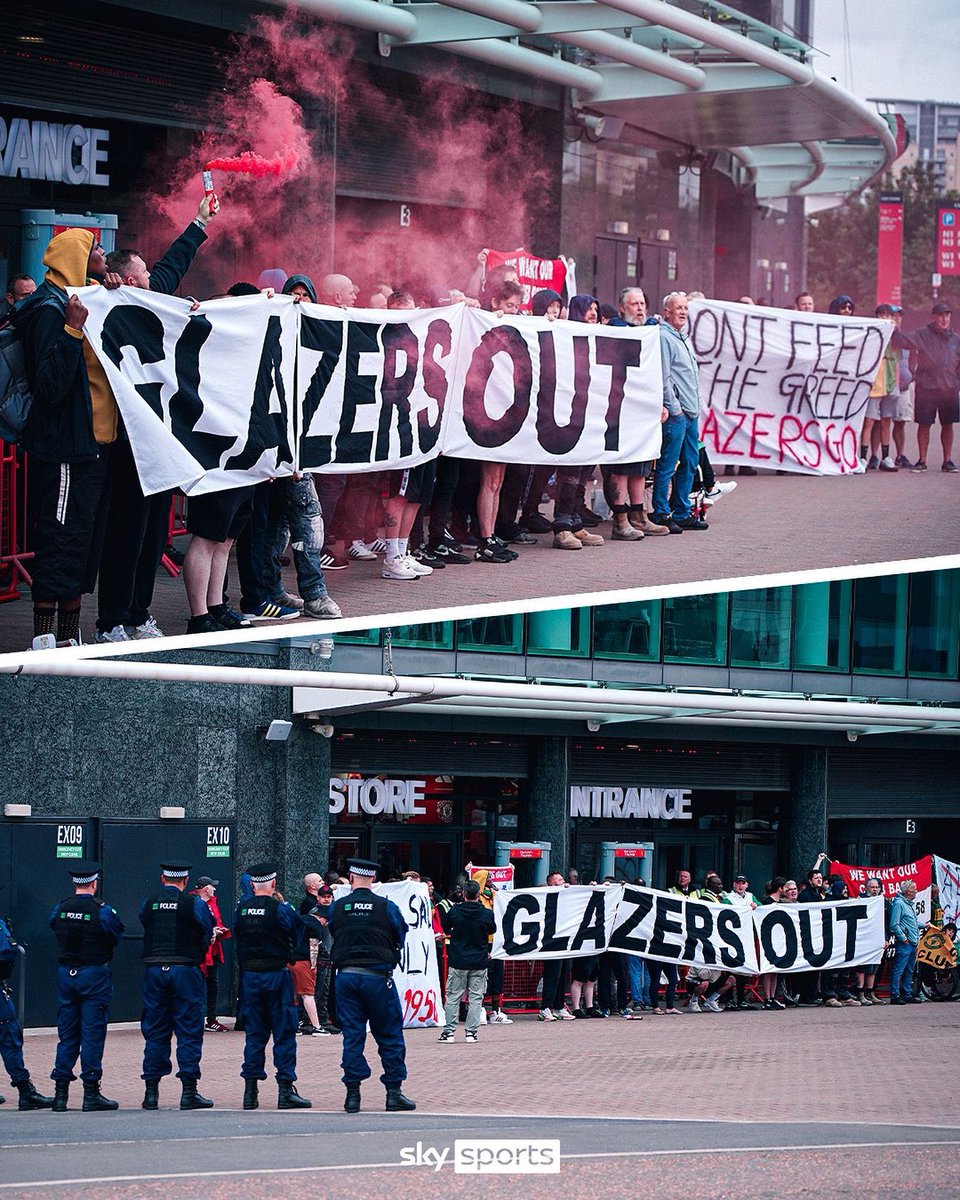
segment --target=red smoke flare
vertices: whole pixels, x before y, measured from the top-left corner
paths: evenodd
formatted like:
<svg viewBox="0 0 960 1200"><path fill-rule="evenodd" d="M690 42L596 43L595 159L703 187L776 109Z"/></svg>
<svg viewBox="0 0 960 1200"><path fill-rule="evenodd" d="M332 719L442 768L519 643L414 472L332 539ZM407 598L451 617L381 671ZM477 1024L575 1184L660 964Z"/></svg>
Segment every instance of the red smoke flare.
<svg viewBox="0 0 960 1200"><path fill-rule="evenodd" d="M205 164L206 170L214 169L226 172L250 175L256 178L282 175L292 170L298 165L299 155L292 150L268 160L251 151L245 151L238 156L227 158L214 158Z"/></svg>

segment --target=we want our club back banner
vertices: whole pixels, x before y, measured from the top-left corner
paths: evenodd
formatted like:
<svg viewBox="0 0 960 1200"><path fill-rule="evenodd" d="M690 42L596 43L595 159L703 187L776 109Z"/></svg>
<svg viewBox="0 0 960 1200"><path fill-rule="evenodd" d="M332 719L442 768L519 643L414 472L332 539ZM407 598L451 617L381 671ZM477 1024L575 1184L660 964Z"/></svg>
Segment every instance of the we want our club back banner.
<svg viewBox="0 0 960 1200"><path fill-rule="evenodd" d="M209 301L199 305L135 288L77 290L89 313L84 329L117 398L146 495L179 486L187 494L199 494L290 475L296 471L347 473L411 468L440 454L488 462L585 466L655 460L660 452L663 394L659 331L655 327L619 328L527 317L496 317L461 304L439 309L389 312L339 309L262 295ZM839 318L695 301L689 341L700 363L703 437L715 462L743 462L817 474L842 474L858 469L859 434L867 398L888 333L883 322L841 323Z"/></svg>
<svg viewBox="0 0 960 1200"><path fill-rule="evenodd" d="M883 897L809 905L768 905L751 911L633 885L616 884L607 886L545 887L495 893L493 906L497 924L491 957L505 960L585 957L609 950L679 965L702 966L738 974L783 973L855 966L880 960L884 944Z"/></svg>

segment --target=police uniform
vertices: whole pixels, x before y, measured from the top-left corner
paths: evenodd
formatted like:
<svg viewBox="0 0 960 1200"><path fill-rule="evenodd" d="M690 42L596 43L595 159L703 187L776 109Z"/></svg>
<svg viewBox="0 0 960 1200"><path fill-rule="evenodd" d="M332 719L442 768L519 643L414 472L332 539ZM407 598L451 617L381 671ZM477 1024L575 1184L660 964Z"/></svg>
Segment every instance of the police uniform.
<svg viewBox="0 0 960 1200"><path fill-rule="evenodd" d="M54 1098L40 1095L33 1084L23 1058L23 1035L11 994L7 983L16 961L17 951L10 929L4 919L0 916L0 1056L11 1081L20 1093L19 1110L50 1108Z"/></svg>
<svg viewBox="0 0 960 1200"><path fill-rule="evenodd" d="M244 1109L258 1108L258 1081L266 1079L265 1054L267 1041L273 1036L273 1057L278 1085L278 1108L310 1108L312 1102L300 1096L295 1087L298 1017L292 977L286 965L294 959L296 945L305 933L303 921L292 906L274 896L278 868L273 864L259 864L248 869L255 895L238 903L234 923L234 936L241 973L240 994L245 1024L245 1046L241 1076L246 1081L243 1102Z"/></svg>
<svg viewBox="0 0 960 1200"><path fill-rule="evenodd" d="M102 1061L113 989L109 963L125 928L115 910L90 893L73 894L53 908L49 924L59 944L58 993L58 1042L55 1065L50 1077L55 1081L54 1112L66 1111L69 1085L75 1078L74 1069L79 1055L84 1088L83 1111L104 1111L118 1108L118 1103L101 1095ZM80 860L69 871L76 888L97 884L100 873L100 863Z"/></svg>
<svg viewBox="0 0 960 1200"><path fill-rule="evenodd" d="M200 967L213 936L213 920L207 903L185 890L191 868L189 863L169 860L160 865L164 883L159 892L143 901L139 916L144 929L143 954L144 965L142 1033L145 1041L142 1077L145 1082L144 1109L158 1108L159 1079L171 1073L171 1041L174 1030L177 1037L177 1075L182 1084L181 1109L212 1107L212 1102L197 1093L202 1047L205 1004L205 984ZM175 880L182 888L166 881Z"/></svg>
<svg viewBox="0 0 960 1200"><path fill-rule="evenodd" d="M357 1112L360 1108L360 1083L372 1074L364 1054L367 1023L376 1041L383 1068L381 1079L387 1091L386 1111L412 1110L417 1106L400 1091L406 1077L405 1054L401 1006L393 980L393 970L400 962L407 926L398 907L363 884L354 882L352 894L337 901L330 909L329 925L333 938L333 960L337 970L335 983L338 1020L342 1029L342 1078L347 1090L344 1111ZM348 873L356 880L374 882L378 865L366 860L354 859L348 862Z"/></svg>

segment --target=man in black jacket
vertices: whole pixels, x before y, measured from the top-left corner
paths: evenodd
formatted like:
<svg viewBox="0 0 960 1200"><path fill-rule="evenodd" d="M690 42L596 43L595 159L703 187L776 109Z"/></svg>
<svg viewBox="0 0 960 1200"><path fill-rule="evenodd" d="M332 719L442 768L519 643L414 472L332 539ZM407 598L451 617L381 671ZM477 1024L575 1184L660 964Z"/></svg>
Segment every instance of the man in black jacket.
<svg viewBox="0 0 960 1200"><path fill-rule="evenodd" d="M492 912L479 901L480 886L476 880L470 880L463 886L464 901L441 913L441 921L450 938L446 987L445 1026L439 1038L441 1044L453 1044L461 995L466 992L468 996L468 1009L465 1039L469 1044L477 1044L483 1000L486 990L489 941L495 930L495 920Z"/></svg>

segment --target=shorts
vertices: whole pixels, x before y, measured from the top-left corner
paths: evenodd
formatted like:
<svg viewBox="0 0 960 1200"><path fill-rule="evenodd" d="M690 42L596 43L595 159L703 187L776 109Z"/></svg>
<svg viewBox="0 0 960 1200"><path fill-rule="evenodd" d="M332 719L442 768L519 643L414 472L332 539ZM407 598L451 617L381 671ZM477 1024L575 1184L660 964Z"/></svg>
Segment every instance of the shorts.
<svg viewBox="0 0 960 1200"><path fill-rule="evenodd" d="M865 415L867 419L892 419L896 417L899 401L899 393L890 393L885 395L868 399Z"/></svg>
<svg viewBox="0 0 960 1200"><path fill-rule="evenodd" d="M590 956L574 959L571 964L571 978L578 983L597 982L599 971L599 960L597 956Z"/></svg>
<svg viewBox="0 0 960 1200"><path fill-rule="evenodd" d="M708 983L715 982L723 973L722 971L713 969L703 966L691 966L688 971L686 977L687 983Z"/></svg>
<svg viewBox="0 0 960 1200"><path fill-rule="evenodd" d="M316 972L311 966L308 960L291 963L288 968L292 976L295 994L299 996L313 996L316 985Z"/></svg>
<svg viewBox="0 0 960 1200"><path fill-rule="evenodd" d="M932 426L938 416L941 426L955 424L960 420L960 397L956 394L946 397L922 397L918 394L915 398L915 422L921 426Z"/></svg>
<svg viewBox="0 0 960 1200"><path fill-rule="evenodd" d="M605 474L625 476L632 478L645 478L653 474L653 461L648 461L640 462L608 464L603 468Z"/></svg>
<svg viewBox="0 0 960 1200"><path fill-rule="evenodd" d="M427 507L432 501L436 477L436 461L434 460L408 469L388 472L385 484L385 496L394 497L402 497L409 503L414 503Z"/></svg>
<svg viewBox="0 0 960 1200"><path fill-rule="evenodd" d="M254 484L243 487L210 493L188 498L186 525L189 533L213 542L221 542L238 537L251 519Z"/></svg>
<svg viewBox="0 0 960 1200"><path fill-rule="evenodd" d="M905 390L900 392L898 398L897 410L895 416L895 420L901 422L914 421L914 397L915 387L912 382Z"/></svg>
<svg viewBox="0 0 960 1200"><path fill-rule="evenodd" d="M33 603L72 599L94 591L102 553L110 500L109 446L100 446L96 460L73 463L48 462L33 457L30 461L30 512L34 523L33 544L35 555L31 563Z"/></svg>

